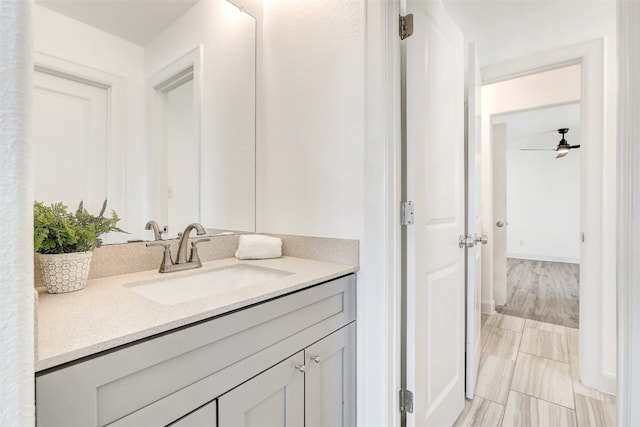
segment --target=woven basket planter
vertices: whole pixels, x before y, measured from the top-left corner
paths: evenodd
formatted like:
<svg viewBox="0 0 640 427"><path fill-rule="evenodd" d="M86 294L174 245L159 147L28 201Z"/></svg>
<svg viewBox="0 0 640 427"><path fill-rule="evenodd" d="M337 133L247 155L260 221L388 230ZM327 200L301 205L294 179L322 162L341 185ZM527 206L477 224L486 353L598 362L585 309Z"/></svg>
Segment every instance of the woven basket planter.
<svg viewBox="0 0 640 427"><path fill-rule="evenodd" d="M91 259L93 252L83 252L59 254L42 254L36 253L42 273L43 281L49 293L65 293L83 289L86 285L89 273Z"/></svg>

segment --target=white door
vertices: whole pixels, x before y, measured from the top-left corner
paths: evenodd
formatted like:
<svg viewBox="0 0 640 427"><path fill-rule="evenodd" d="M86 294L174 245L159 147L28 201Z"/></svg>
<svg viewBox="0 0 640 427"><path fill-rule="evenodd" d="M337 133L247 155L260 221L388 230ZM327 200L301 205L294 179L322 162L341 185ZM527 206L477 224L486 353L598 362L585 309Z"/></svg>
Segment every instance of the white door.
<svg viewBox="0 0 640 427"><path fill-rule="evenodd" d="M481 82L476 47L472 42L469 47L467 79L467 120L466 157L467 179L466 193L467 223L467 236L474 236L475 246L468 248L466 262L467 276L466 351L466 395L468 399L473 399L481 352L481 279L482 275L481 266L481 243L486 244L486 236L482 236L481 179L481 110L480 90Z"/></svg>
<svg viewBox="0 0 640 427"><path fill-rule="evenodd" d="M507 153L506 149L507 137L507 129L505 124L492 125L491 139L493 148L493 199L494 221L493 226L494 230L493 237L493 266L494 271L493 278L494 296L496 305L503 305L507 303L507 204L506 196L507 192L506 171L507 167L506 160Z"/></svg>
<svg viewBox="0 0 640 427"><path fill-rule="evenodd" d="M107 153L109 117L108 110L109 97L107 89L69 77L37 70L34 75L34 122L33 129L34 151L34 198L47 204L62 201L74 212L81 198L89 211L98 211L108 194L107 167L108 157Z"/></svg>
<svg viewBox="0 0 640 427"><path fill-rule="evenodd" d="M451 426L464 408L465 367L465 251L458 246L458 239L465 231L464 188L464 60L462 35L439 1L407 1L407 13L414 14L414 34L406 40L406 188L408 198L415 203L415 224L407 227L406 252L407 260L407 387L414 392L414 414L407 417L407 426Z"/></svg>

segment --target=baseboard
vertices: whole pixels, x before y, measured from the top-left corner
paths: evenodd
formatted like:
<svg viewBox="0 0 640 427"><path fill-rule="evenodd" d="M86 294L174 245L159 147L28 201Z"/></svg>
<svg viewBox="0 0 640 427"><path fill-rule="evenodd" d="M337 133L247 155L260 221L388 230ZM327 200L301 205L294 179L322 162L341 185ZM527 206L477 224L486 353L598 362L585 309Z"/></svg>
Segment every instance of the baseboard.
<svg viewBox="0 0 640 427"><path fill-rule="evenodd" d="M580 259L576 258L560 257L543 255L523 254L507 254L507 258L511 258L518 259L539 261L556 262L578 264L580 264Z"/></svg>
<svg viewBox="0 0 640 427"><path fill-rule="evenodd" d="M495 301L493 300L489 302L482 302L481 305L481 310L482 314L491 314L495 313Z"/></svg>
<svg viewBox="0 0 640 427"><path fill-rule="evenodd" d="M605 372L602 372L601 387L601 391L614 395L618 394L617 393L617 380L616 375Z"/></svg>
<svg viewBox="0 0 640 427"><path fill-rule="evenodd" d="M582 374L580 376L580 383L586 387L594 389L608 394L615 395L617 394L617 380L615 375L607 372L602 371L598 374L594 375L590 375L586 381Z"/></svg>

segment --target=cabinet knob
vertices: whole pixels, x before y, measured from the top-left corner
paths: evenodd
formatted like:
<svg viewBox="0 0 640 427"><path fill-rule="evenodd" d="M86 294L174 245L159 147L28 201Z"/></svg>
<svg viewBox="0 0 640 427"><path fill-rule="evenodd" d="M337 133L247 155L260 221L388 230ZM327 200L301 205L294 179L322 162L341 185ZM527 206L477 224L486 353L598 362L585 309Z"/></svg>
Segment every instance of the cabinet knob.
<svg viewBox="0 0 640 427"><path fill-rule="evenodd" d="M296 364L295 367L295 369L302 373L304 373L306 369L306 366L302 364Z"/></svg>
<svg viewBox="0 0 640 427"><path fill-rule="evenodd" d="M320 363L321 361L320 357L317 355L311 355L310 358L310 360L314 361L316 363Z"/></svg>

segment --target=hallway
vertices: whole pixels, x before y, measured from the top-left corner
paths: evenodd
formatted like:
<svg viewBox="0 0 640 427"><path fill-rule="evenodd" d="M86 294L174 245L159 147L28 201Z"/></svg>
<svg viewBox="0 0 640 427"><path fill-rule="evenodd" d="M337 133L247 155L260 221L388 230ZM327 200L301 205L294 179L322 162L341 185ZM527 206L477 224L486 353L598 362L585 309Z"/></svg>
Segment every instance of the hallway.
<svg viewBox="0 0 640 427"><path fill-rule="evenodd" d="M579 328L579 268L579 264L507 258L507 304L503 306L495 306L498 313L575 328Z"/></svg>
<svg viewBox="0 0 640 427"><path fill-rule="evenodd" d="M483 315L482 340L482 353L474 400L465 402L465 408L454 427L477 427L520 426L524 427L553 426L604 427L615 426L616 416L616 397L582 386L578 379L578 329L500 314L489 316Z"/></svg>

